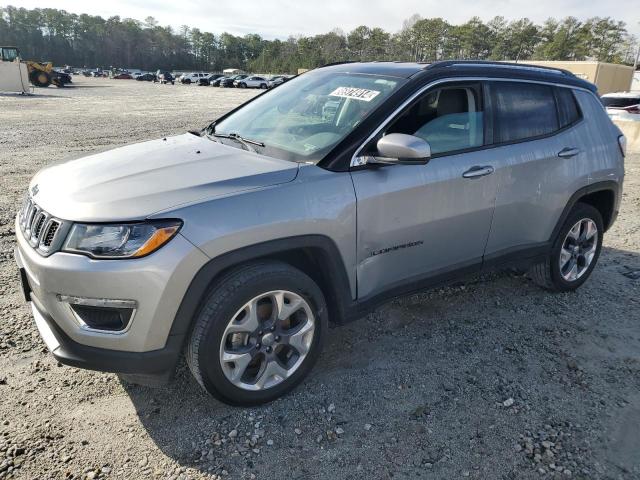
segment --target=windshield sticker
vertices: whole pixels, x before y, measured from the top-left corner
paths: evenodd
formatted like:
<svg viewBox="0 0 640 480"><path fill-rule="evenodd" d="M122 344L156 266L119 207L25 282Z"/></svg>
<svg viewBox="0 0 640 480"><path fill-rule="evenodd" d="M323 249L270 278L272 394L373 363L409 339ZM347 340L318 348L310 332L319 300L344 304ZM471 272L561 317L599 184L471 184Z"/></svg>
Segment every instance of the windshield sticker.
<svg viewBox="0 0 640 480"><path fill-rule="evenodd" d="M359 88L349 87L338 87L332 92L328 95L337 97L350 98L360 100L368 102L375 98L381 92L379 91L371 90Z"/></svg>

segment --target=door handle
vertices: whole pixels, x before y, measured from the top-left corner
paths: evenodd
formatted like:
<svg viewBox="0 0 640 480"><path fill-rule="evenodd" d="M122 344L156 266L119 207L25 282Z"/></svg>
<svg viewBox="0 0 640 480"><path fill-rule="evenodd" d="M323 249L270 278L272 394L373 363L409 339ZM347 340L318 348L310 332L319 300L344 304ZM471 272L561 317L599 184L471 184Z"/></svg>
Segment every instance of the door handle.
<svg viewBox="0 0 640 480"><path fill-rule="evenodd" d="M484 176L492 174L494 172L494 168L491 166L474 166L469 169L462 174L463 178L475 178Z"/></svg>
<svg viewBox="0 0 640 480"><path fill-rule="evenodd" d="M570 158L577 155L582 152L577 148L571 147L566 147L561 150L557 155L561 158Z"/></svg>

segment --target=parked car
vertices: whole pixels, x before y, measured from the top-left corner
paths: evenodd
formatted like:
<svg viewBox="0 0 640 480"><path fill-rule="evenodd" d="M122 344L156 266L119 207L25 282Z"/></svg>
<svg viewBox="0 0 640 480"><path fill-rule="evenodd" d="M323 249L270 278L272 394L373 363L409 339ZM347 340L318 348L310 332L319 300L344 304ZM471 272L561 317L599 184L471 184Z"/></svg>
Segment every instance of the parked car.
<svg viewBox="0 0 640 480"><path fill-rule="evenodd" d="M167 71L157 70L154 82L158 82L162 84L166 84L171 83L173 86L175 83L175 79L171 73Z"/></svg>
<svg viewBox="0 0 640 480"><path fill-rule="evenodd" d="M112 79L133 79L133 77L131 74L123 72L124 73L120 73L113 75Z"/></svg>
<svg viewBox="0 0 640 480"><path fill-rule="evenodd" d="M221 80L219 84L220 87L226 87L224 88L234 87L236 82L243 79L248 77L248 75L242 74L241 75L237 75L229 77L225 77L225 79Z"/></svg>
<svg viewBox="0 0 640 480"><path fill-rule="evenodd" d="M640 121L640 91L633 91L629 92L624 92L604 94L601 98L601 100L606 109L608 115L613 119Z"/></svg>
<svg viewBox="0 0 640 480"><path fill-rule="evenodd" d="M383 301L474 273L508 265L530 270L533 280L549 291L571 292L588 280L598 260L604 235L618 216L624 173L625 138L602 109L595 86L565 71L504 63L447 61L428 64L383 62L341 64L315 69L253 99L197 132L134 144L45 168L31 180L25 201L16 219L16 257L25 294L44 342L59 362L77 367L119 372L130 380L168 379L183 352L198 383L213 396L234 405L254 405L276 399L302 381L319 357L329 326L360 317Z"/></svg>
<svg viewBox="0 0 640 480"><path fill-rule="evenodd" d="M187 84L195 83L199 83L201 79L205 79L209 77L210 73L197 72L193 72L191 73L183 74L180 78L180 83Z"/></svg>
<svg viewBox="0 0 640 480"><path fill-rule="evenodd" d="M200 79L198 83L201 86L209 86L212 84L211 82L224 76L220 74L212 74L207 77L203 78Z"/></svg>
<svg viewBox="0 0 640 480"><path fill-rule="evenodd" d="M268 88L272 88L281 84L288 80L285 76L279 75L280 76L275 76L271 77L268 81Z"/></svg>
<svg viewBox="0 0 640 480"><path fill-rule="evenodd" d="M72 82L72 75L63 70L54 70L57 75L59 81L64 85L71 84Z"/></svg>
<svg viewBox="0 0 640 480"><path fill-rule="evenodd" d="M156 75L152 73L145 73L138 75L135 79L138 81L151 81L155 82L156 80Z"/></svg>
<svg viewBox="0 0 640 480"><path fill-rule="evenodd" d="M243 79L235 80L233 85L238 88L253 88L268 89L268 81L265 77L257 76L250 76Z"/></svg>
<svg viewBox="0 0 640 480"><path fill-rule="evenodd" d="M210 80L210 84L211 86L220 87L221 82L231 78L232 77L225 76L221 76L221 77L214 79Z"/></svg>

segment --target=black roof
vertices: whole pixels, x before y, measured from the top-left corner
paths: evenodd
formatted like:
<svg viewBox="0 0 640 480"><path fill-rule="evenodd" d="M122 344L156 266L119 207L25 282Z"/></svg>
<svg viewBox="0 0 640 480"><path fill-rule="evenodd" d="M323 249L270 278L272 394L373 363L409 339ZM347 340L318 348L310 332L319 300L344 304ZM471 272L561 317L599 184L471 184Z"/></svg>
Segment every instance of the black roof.
<svg viewBox="0 0 640 480"><path fill-rule="evenodd" d="M370 74L406 78L435 79L444 77L469 76L478 76L496 78L510 78L522 80L534 80L580 87L596 92L597 88L594 84L579 78L569 71L562 69L528 64L485 61L450 60L431 63L407 62L343 62L327 65L320 68L330 68L337 72Z"/></svg>

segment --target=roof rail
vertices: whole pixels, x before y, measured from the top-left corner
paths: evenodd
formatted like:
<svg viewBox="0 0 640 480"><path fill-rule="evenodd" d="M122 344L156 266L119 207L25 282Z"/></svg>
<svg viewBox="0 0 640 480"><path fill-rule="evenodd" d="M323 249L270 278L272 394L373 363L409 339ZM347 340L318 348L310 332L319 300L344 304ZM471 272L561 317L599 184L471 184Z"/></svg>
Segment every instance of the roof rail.
<svg viewBox="0 0 640 480"><path fill-rule="evenodd" d="M573 73L564 69L545 66L541 66L533 64L522 64L510 62L489 61L481 60L448 60L446 61L439 61L429 64L424 68L429 70L442 68L459 66L470 67L489 67L513 69L559 74L575 77Z"/></svg>

